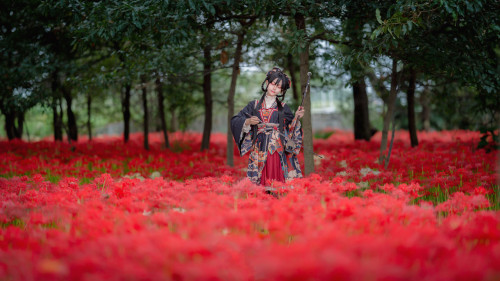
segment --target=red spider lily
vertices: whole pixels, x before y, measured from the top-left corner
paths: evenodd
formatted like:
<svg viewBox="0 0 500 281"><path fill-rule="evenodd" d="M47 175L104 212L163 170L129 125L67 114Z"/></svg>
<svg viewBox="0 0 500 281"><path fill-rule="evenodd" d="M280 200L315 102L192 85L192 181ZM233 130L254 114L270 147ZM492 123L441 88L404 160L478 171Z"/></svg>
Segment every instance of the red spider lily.
<svg viewBox="0 0 500 281"><path fill-rule="evenodd" d="M482 208L486 208L490 206L490 202L482 195L474 195L468 196L461 192L455 192L449 200L440 204L436 208L436 210L444 212L458 213L459 212L481 209Z"/></svg>
<svg viewBox="0 0 500 281"><path fill-rule="evenodd" d="M0 146L0 164L5 178L0 179L0 280L77 280L90 279L121 280L125 279L228 280L424 280L495 280L499 276L500 216L499 211L485 210L492 206L486 197L495 188L494 155L472 150L478 133L465 132L422 133L420 147L410 150L405 132L397 132L389 170L385 170L377 164L379 135L373 142L352 142L352 133L336 132L327 140L317 140L314 150L326 156L317 167L316 174L284 183L271 183L280 190L279 199L265 193L262 186L255 185L243 176L246 159L237 158L235 168L224 166L225 135L214 135L209 152L197 152L201 136L194 134L172 134L181 153L160 149L161 136L152 134L152 150L144 151L137 135L126 145L118 138L98 139L90 143L78 142L74 153L67 144L13 142ZM431 203L438 196L445 196L441 204Z"/></svg>

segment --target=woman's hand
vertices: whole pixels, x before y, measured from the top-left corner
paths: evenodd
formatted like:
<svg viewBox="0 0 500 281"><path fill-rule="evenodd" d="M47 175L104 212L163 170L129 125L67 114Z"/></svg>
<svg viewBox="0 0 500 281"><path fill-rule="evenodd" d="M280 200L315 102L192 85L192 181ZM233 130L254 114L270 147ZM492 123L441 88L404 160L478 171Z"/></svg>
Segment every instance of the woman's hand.
<svg viewBox="0 0 500 281"><path fill-rule="evenodd" d="M296 112L295 115L296 117L301 118L304 116L305 110L304 112L304 108L303 106L299 106L299 107Z"/></svg>
<svg viewBox="0 0 500 281"><path fill-rule="evenodd" d="M252 116L252 117L246 119L245 124L246 125L255 125L259 123L260 123L260 119L256 116Z"/></svg>

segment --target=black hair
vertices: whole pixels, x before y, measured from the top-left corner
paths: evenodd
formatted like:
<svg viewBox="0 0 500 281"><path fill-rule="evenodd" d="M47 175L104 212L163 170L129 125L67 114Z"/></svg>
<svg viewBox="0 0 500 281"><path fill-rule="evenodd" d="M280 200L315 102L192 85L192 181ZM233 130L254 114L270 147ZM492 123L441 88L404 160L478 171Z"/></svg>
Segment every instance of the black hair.
<svg viewBox="0 0 500 281"><path fill-rule="evenodd" d="M281 95L277 95L276 102L277 103L278 115L279 131L281 132L280 137L284 145L284 140L283 135L284 131L283 108L282 102L284 99L286 92L291 86L291 81L285 73L281 69L277 67L273 67L270 71L267 72L266 77L261 86L262 91L264 92L258 103L254 108L253 115L256 116L261 108L267 92L268 85L273 82L277 84L281 83ZM257 132L257 126L253 126L252 130L254 131L253 138L254 143L256 138Z"/></svg>
<svg viewBox="0 0 500 281"><path fill-rule="evenodd" d="M280 98L280 101L283 101L287 90L289 89L291 85L291 81L288 77L280 68L276 67L273 68L273 69L268 72L267 71L266 77L261 86L261 88L265 95L266 92L269 84L274 82L278 85L281 81L281 95L277 95L277 98Z"/></svg>

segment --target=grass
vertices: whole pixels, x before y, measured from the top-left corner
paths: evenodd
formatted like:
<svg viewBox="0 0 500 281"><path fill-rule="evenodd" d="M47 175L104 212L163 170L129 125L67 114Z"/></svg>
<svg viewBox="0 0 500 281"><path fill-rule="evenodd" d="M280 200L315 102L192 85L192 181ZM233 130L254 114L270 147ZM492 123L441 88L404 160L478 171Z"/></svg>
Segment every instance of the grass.
<svg viewBox="0 0 500 281"><path fill-rule="evenodd" d="M10 226L18 227L20 228L24 228L26 225L26 223L22 220L18 218L15 218L10 221L0 223L1 228L6 228ZM41 227L45 229L54 229L58 228L58 225L56 221L51 221L51 222L40 224L40 228Z"/></svg>
<svg viewBox="0 0 500 281"><path fill-rule="evenodd" d="M0 223L1 227L3 228L7 228L9 226L13 226L17 227L24 228L25 224L21 219L17 218L15 218L8 222L4 222Z"/></svg>
<svg viewBox="0 0 500 281"><path fill-rule="evenodd" d="M39 225L43 228L48 229L56 229L58 226L56 222L55 221L51 221L53 222L46 223Z"/></svg>
<svg viewBox="0 0 500 281"><path fill-rule="evenodd" d="M334 134L334 131L318 131L314 133L314 138L319 139L327 139L332 135Z"/></svg>
<svg viewBox="0 0 500 281"><path fill-rule="evenodd" d="M498 186L494 186L494 190L497 191L490 194L487 194L486 197L490 202L491 205L489 209L494 210L500 210L500 201L499 188Z"/></svg>
<svg viewBox="0 0 500 281"><path fill-rule="evenodd" d="M90 178L84 177L80 179L79 184L81 185L88 184L92 182L93 178Z"/></svg>

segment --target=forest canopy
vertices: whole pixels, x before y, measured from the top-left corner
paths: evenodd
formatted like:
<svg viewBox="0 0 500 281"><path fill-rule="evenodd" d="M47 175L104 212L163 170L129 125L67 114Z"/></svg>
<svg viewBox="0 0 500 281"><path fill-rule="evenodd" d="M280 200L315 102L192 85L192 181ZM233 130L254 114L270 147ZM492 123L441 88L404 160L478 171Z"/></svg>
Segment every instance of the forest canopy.
<svg viewBox="0 0 500 281"><path fill-rule="evenodd" d="M354 130L355 138L369 140L374 130L387 130L394 113L397 126L411 131L459 128L494 132L498 127L500 102L499 51L500 33L498 1L489 0L471 1L324 1L302 0L289 1L235 0L143 1L7 0L1 3L0 23L1 79L0 108L3 126L2 135L12 139L47 134L53 135L55 140L62 140L64 135L76 141L79 135L87 135L91 139L97 128L113 122L122 124L124 141L128 140L132 125L145 132L183 130L201 118L204 135L202 149L207 148L214 117L221 109L229 116L249 99L257 96L263 73L273 66L279 66L291 76L293 86L287 99L294 109L300 101L307 71L314 73L312 86L314 91L337 92L335 99L344 101L342 114L350 116L349 126ZM27 133L25 123L33 120L46 125ZM303 128L311 130L311 110L307 110ZM306 110L312 108L310 96L305 99Z"/></svg>

